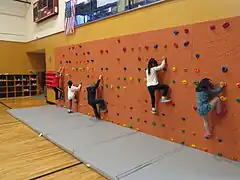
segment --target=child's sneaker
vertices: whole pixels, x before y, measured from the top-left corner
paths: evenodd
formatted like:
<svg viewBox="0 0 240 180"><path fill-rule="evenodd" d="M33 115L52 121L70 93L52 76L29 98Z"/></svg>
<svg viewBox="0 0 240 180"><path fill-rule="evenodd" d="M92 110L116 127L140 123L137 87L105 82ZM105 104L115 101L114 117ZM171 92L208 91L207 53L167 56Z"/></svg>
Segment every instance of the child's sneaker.
<svg viewBox="0 0 240 180"><path fill-rule="evenodd" d="M72 110L68 109L68 113L72 113Z"/></svg>
<svg viewBox="0 0 240 180"><path fill-rule="evenodd" d="M166 103L171 101L172 100L165 98L167 97L162 97L161 100L162 103Z"/></svg>
<svg viewBox="0 0 240 180"><path fill-rule="evenodd" d="M156 114L157 112L155 108L152 108L152 114Z"/></svg>
<svg viewBox="0 0 240 180"><path fill-rule="evenodd" d="M73 100L75 101L73 102L78 103L78 100L76 99Z"/></svg>
<svg viewBox="0 0 240 180"><path fill-rule="evenodd" d="M207 139L211 138L212 134L208 132L204 132L204 137Z"/></svg>
<svg viewBox="0 0 240 180"><path fill-rule="evenodd" d="M100 109L101 114L102 113L105 113L107 111L106 107L105 109Z"/></svg>

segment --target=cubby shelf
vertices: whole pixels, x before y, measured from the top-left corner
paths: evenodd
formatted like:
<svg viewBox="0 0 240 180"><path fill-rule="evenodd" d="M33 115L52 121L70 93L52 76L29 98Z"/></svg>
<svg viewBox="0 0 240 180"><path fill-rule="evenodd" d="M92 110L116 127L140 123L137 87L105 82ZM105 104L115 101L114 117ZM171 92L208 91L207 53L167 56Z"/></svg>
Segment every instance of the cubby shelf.
<svg viewBox="0 0 240 180"><path fill-rule="evenodd" d="M38 82L37 75L33 74L0 74L0 98L20 97L29 96L34 96L39 94L38 89ZM25 90L28 89L27 91Z"/></svg>

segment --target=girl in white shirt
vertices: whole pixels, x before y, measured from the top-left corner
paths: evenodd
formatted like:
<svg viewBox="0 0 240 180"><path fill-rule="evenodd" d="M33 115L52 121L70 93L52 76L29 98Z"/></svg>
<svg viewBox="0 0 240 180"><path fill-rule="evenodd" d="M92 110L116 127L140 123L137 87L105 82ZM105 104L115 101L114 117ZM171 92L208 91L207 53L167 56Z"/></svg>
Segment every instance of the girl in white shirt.
<svg viewBox="0 0 240 180"><path fill-rule="evenodd" d="M71 113L72 111L72 102L75 97L76 99L76 97L75 93L80 90L80 89L82 85L82 83L80 83L78 87L74 86L72 81L70 79L68 82L68 102L69 100L68 112Z"/></svg>
<svg viewBox="0 0 240 180"><path fill-rule="evenodd" d="M150 94L152 107L152 113L154 114L156 113L155 102L155 90L163 90L163 93L161 98L161 102L166 103L172 101L169 99L167 99L167 97L169 90L169 86L164 84L160 84L158 81L157 75L157 71L162 70L166 65L166 58L164 57L162 58L162 62L159 66L157 62L154 58L149 59L148 67L146 71L147 80L147 84L148 90Z"/></svg>

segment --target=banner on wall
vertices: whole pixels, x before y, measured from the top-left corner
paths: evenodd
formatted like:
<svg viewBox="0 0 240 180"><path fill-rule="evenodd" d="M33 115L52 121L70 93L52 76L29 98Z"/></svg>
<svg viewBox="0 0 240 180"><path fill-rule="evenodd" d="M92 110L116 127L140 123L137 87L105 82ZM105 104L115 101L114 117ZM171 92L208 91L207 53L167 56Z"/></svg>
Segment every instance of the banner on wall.
<svg viewBox="0 0 240 180"><path fill-rule="evenodd" d="M65 3L65 20L64 24L65 34L73 34L75 31L75 12L76 0L67 0Z"/></svg>

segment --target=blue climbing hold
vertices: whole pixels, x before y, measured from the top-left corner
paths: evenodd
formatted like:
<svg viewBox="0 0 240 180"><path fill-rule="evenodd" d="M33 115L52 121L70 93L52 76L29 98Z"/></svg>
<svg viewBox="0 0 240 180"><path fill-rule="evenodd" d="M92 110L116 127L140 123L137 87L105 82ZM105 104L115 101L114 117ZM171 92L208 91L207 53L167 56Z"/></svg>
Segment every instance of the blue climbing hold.
<svg viewBox="0 0 240 180"><path fill-rule="evenodd" d="M124 70L127 70L126 66L125 68L124 66Z"/></svg>
<svg viewBox="0 0 240 180"><path fill-rule="evenodd" d="M218 138L218 141L219 143L223 141L221 138Z"/></svg>
<svg viewBox="0 0 240 180"><path fill-rule="evenodd" d="M174 35L178 35L179 33L179 31L175 30L173 32Z"/></svg>
<svg viewBox="0 0 240 180"><path fill-rule="evenodd" d="M187 119L184 117L182 117L182 120L185 121Z"/></svg>
<svg viewBox="0 0 240 180"><path fill-rule="evenodd" d="M224 66L222 68L222 72L224 73L228 72L228 67Z"/></svg>
<svg viewBox="0 0 240 180"><path fill-rule="evenodd" d="M187 42L184 42L184 46L187 47L189 45L189 41L185 41Z"/></svg>
<svg viewBox="0 0 240 180"><path fill-rule="evenodd" d="M156 50L158 48L158 44L155 44L154 47Z"/></svg>
<svg viewBox="0 0 240 180"><path fill-rule="evenodd" d="M200 58L200 54L197 54L195 55L198 60Z"/></svg>

